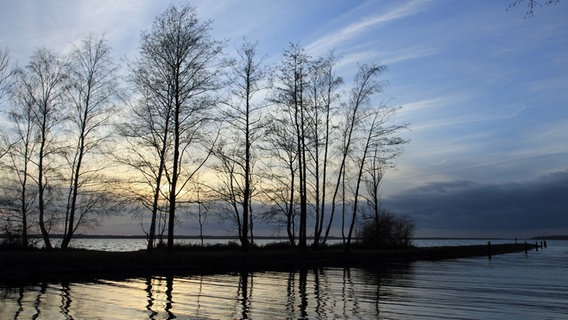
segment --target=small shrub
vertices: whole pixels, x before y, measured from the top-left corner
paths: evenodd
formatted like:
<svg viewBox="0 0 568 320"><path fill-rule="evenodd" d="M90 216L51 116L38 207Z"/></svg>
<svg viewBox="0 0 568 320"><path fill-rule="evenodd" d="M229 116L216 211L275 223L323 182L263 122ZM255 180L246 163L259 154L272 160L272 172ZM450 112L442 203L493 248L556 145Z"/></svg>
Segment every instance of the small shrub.
<svg viewBox="0 0 568 320"><path fill-rule="evenodd" d="M21 238L22 237L16 236L12 235L5 235L2 237L0 237L0 249L3 250L16 250L27 249L23 246Z"/></svg>
<svg viewBox="0 0 568 320"><path fill-rule="evenodd" d="M288 249L296 247L294 246L288 241L281 241L279 242L271 242L266 244L261 247L264 249Z"/></svg>
<svg viewBox="0 0 568 320"><path fill-rule="evenodd" d="M11 223L9 221L3 225L2 228L4 232L0 237L0 249L6 250L17 249L25 249L22 242L22 238L19 230L15 230L11 227Z"/></svg>
<svg viewBox="0 0 568 320"><path fill-rule="evenodd" d="M415 223L409 216L405 215L398 216L389 212L385 212L380 215L377 223L376 219L372 219L363 224L359 237L361 240L363 245L367 247L384 248L403 248L410 247L415 228Z"/></svg>

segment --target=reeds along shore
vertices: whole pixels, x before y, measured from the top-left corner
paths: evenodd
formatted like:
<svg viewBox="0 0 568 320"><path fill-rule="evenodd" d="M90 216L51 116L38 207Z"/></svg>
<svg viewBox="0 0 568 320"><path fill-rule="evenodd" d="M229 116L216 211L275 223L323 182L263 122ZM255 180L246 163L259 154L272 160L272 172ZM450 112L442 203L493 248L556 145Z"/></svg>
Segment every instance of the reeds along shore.
<svg viewBox="0 0 568 320"><path fill-rule="evenodd" d="M367 249L353 249L347 252L340 248L327 248L323 250L312 250L300 251L296 248L254 248L246 251L218 248L211 249L203 248L178 249L173 251L158 250L150 255L143 251L125 252L110 252L83 250L8 250L0 251L0 283L7 285L51 281L90 281L98 279L135 277L154 275L182 275L248 271L252 272L273 270L278 271L295 270L307 268L343 267L376 268L392 263L409 262L420 260L436 260L494 255L532 250L540 248L538 244L519 243L503 244L491 244L485 245L436 247L426 247L391 250Z"/></svg>

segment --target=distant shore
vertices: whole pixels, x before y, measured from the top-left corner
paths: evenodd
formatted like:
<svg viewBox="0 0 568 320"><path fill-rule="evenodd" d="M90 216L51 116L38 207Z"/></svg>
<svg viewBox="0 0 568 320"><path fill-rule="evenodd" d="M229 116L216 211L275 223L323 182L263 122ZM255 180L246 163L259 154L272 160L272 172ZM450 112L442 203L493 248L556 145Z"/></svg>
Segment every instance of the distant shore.
<svg viewBox="0 0 568 320"><path fill-rule="evenodd" d="M163 275L181 275L219 273L246 271L250 272L298 270L304 268L347 267L354 267L370 269L384 267L391 263L408 263L420 260L436 260L495 255L535 249L535 244L512 243L504 244L410 248L393 250L353 249L347 252L339 248L327 248L323 250L308 250L302 253L296 248L253 248L246 252L228 248L198 248L178 249L170 252L158 250L151 254L142 251L120 252L108 252L76 249L68 250L0 250L0 284L15 285L59 281L93 281L99 279L137 277Z"/></svg>
<svg viewBox="0 0 568 320"><path fill-rule="evenodd" d="M539 236L531 238L531 240L568 240L568 235L553 235L549 236Z"/></svg>
<svg viewBox="0 0 568 320"><path fill-rule="evenodd" d="M95 234L76 234L72 237L75 239L146 239L149 237L143 234L137 235ZM411 240L485 240L483 241L492 240L511 240L511 238L495 237L420 237L416 237ZM568 235L552 235L548 236L538 236L532 237L528 240L568 240ZM204 235L203 239L231 240L238 241L238 237L227 235ZM288 236L274 236L271 235L267 236L255 236L255 240L277 240L288 241ZM176 240L185 239L201 239L201 236L197 235L176 235ZM28 235L29 238L39 239L43 238L41 234ZM59 239L63 238L63 234L55 234L50 237L54 239ZM343 238L339 236L329 236L328 240L340 240ZM0 239L7 238L9 237L7 235L0 233ZM307 237L308 240L313 240L313 237Z"/></svg>
<svg viewBox="0 0 568 320"><path fill-rule="evenodd" d="M147 239L149 235L141 234L124 235L120 234L83 234L80 233L72 235L74 239ZM483 237L416 237L411 240L509 240L512 238L489 237L491 238ZM533 240L568 240L568 235L552 235L548 236L536 236L529 239ZM204 235L202 239L217 239L238 240L238 238L234 236L224 235ZM261 240L265 239L288 240L288 236L256 236L253 238ZM176 235L176 239L199 239L202 237L198 235ZM41 234L32 234L27 237L40 239L42 238ZM54 234L50 236L55 239L63 238L63 234ZM328 239L335 240L341 240L341 236L329 236ZM8 236L0 232L0 238L8 238ZM311 236L306 239L313 239Z"/></svg>

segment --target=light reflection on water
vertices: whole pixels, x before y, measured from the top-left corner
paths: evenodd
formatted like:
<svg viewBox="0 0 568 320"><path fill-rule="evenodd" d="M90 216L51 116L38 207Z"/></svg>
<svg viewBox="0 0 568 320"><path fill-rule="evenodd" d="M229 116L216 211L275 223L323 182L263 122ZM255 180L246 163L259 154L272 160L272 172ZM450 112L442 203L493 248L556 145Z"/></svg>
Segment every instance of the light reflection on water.
<svg viewBox="0 0 568 320"><path fill-rule="evenodd" d="M568 311L568 246L562 242L549 242L549 248L538 252L520 253L495 256L491 259L479 258L392 265L374 270L332 268L291 272L244 272L218 275L162 276L121 280L100 280L94 283L49 283L18 288L0 288L0 319L212 319L403 319L564 319Z"/></svg>
<svg viewBox="0 0 568 320"><path fill-rule="evenodd" d="M371 317L377 318L379 313L378 296L378 274L358 269L321 269L289 272L240 273L225 275L178 277L168 276L112 281L102 280L95 283L81 284L45 284L29 287L5 289L0 310L1 318L28 319L34 318L53 319L143 319L254 319L353 318L367 319ZM406 267L396 268L400 272L406 272Z"/></svg>

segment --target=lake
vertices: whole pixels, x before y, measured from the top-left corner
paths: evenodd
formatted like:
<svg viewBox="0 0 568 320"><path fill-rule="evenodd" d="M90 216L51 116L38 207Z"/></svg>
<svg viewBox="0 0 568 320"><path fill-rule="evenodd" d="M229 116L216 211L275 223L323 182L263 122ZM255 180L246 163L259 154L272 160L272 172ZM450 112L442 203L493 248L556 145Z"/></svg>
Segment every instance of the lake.
<svg viewBox="0 0 568 320"><path fill-rule="evenodd" d="M0 319L232 319L498 319L565 319L568 311L568 241L548 241L548 248L543 250L494 256L490 259L483 257L430 262L423 261L406 264L395 264L370 270L351 268L346 269L328 268L290 272L247 272L198 276L159 276L118 280L102 280L86 283L40 283L36 285L17 287L0 287Z"/></svg>

